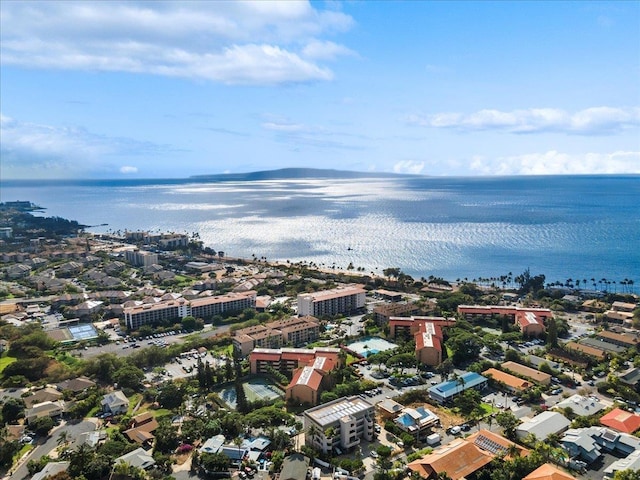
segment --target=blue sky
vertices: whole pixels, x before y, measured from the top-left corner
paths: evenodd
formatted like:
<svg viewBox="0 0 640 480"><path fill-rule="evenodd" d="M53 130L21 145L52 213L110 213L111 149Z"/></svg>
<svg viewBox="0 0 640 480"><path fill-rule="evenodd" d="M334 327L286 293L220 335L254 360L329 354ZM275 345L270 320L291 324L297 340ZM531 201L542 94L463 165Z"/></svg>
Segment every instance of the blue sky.
<svg viewBox="0 0 640 480"><path fill-rule="evenodd" d="M1 1L0 84L0 174L2 178L183 178L191 175L301 167L442 175L474 175L640 173L640 2L294 2L113 2Z"/></svg>

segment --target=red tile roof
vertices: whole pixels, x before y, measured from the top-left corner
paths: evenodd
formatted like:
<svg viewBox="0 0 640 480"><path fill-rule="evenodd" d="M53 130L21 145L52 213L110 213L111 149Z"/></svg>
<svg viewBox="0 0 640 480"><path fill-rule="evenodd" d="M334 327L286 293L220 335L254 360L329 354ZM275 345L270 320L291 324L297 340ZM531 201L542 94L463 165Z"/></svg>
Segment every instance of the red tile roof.
<svg viewBox="0 0 640 480"><path fill-rule="evenodd" d="M621 432L631 434L639 429L640 429L640 415L628 412L618 408L617 407L600 419L601 424L612 428Z"/></svg>

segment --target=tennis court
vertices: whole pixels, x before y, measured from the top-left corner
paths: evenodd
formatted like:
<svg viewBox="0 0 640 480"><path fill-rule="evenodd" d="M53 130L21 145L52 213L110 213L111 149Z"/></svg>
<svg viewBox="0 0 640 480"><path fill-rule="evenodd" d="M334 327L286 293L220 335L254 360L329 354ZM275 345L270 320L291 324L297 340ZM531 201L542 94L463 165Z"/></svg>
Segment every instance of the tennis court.
<svg viewBox="0 0 640 480"><path fill-rule="evenodd" d="M248 401L252 402L258 400L274 400L280 398L284 398L284 392L273 384L268 379L262 378L253 378L243 383L243 387ZM237 400L236 396L235 387L231 386L217 392L220 398L231 408L235 409Z"/></svg>

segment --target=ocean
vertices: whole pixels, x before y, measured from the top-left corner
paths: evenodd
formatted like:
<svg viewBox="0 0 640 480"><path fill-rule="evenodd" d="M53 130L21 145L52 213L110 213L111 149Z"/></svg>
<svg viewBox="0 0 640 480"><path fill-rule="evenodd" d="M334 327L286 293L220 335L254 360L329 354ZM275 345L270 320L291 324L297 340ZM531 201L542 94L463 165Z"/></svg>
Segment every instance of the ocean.
<svg viewBox="0 0 640 480"><path fill-rule="evenodd" d="M198 233L205 245L235 257L265 257L269 260L313 262L324 268L346 269L350 264L366 273L381 274L387 267L396 267L415 278L434 276L450 280L500 277L512 273L515 277L529 267L532 274L544 274L548 282L580 279L585 288L602 288L602 278L612 282L608 288L621 291L620 280L631 279L640 285L640 176L571 176L458 178L402 177L347 179L299 179L211 182L193 180L7 181L0 183L0 201L27 200L46 208L45 215L65 217L87 225L109 225L89 228L93 232L140 230L157 232Z"/></svg>

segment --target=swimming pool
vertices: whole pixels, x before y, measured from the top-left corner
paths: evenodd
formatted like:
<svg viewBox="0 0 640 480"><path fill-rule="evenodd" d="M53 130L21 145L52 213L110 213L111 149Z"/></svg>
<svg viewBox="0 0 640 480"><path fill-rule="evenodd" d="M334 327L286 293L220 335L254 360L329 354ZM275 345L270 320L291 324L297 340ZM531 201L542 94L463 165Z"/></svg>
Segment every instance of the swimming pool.
<svg viewBox="0 0 640 480"><path fill-rule="evenodd" d="M383 351L391 350L397 348L397 345L379 337L366 337L358 341L348 344L347 348L365 357Z"/></svg>

